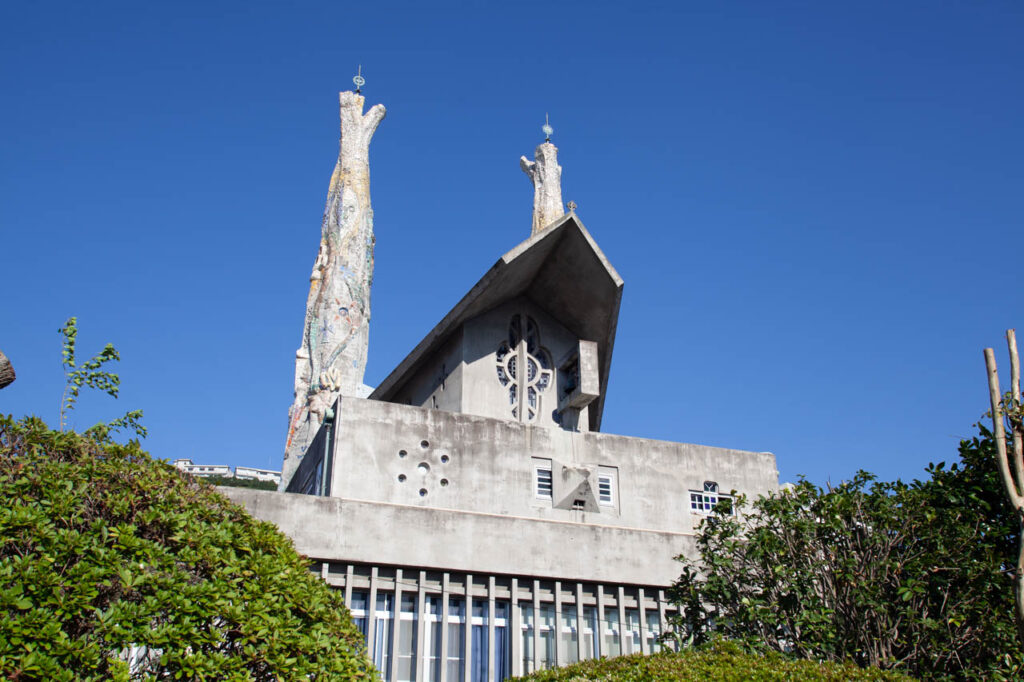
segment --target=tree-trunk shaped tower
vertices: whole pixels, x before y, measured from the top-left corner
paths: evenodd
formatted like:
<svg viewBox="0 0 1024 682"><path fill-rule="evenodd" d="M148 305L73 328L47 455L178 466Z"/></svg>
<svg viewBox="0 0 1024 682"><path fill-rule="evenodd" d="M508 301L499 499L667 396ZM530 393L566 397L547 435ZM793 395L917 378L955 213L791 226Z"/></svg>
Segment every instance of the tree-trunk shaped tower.
<svg viewBox="0 0 1024 682"><path fill-rule="evenodd" d="M296 353L294 402L289 412L289 424L282 473L283 486L287 484L329 409L339 395L363 396L363 380L367 358L371 287L374 262L373 212L371 207L368 150L370 140L387 111L379 103L363 115L364 97L357 91L340 92L340 153L331 179L323 220L319 251L312 271L301 346Z"/></svg>
<svg viewBox="0 0 1024 682"><path fill-rule="evenodd" d="M531 236L536 234L556 220L564 215L561 190L561 169L557 161L557 148L548 140L535 147L535 160L531 162L523 155L520 160L521 167L533 183L535 188Z"/></svg>

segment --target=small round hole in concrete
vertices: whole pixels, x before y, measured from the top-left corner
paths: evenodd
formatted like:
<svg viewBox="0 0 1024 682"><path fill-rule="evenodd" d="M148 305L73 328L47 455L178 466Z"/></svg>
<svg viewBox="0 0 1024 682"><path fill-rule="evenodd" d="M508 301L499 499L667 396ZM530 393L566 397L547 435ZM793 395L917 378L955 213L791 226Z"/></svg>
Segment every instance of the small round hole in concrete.
<svg viewBox="0 0 1024 682"><path fill-rule="evenodd" d="M430 444L427 440L422 440L420 444L421 448L426 449L428 448Z"/></svg>
<svg viewBox="0 0 1024 682"><path fill-rule="evenodd" d="M444 478L445 479L441 479L440 484L442 487L446 487L449 483L448 479Z"/></svg>
<svg viewBox="0 0 1024 682"><path fill-rule="evenodd" d="M407 478L405 474L399 474L398 477L397 476L399 482L404 482L406 479Z"/></svg>
<svg viewBox="0 0 1024 682"><path fill-rule="evenodd" d="M417 467L417 471L420 475L424 475L428 473L430 469L429 464L425 462L421 462Z"/></svg>
<svg viewBox="0 0 1024 682"><path fill-rule="evenodd" d="M401 458L403 458L407 456L407 451L403 449L398 452L398 456Z"/></svg>
<svg viewBox="0 0 1024 682"><path fill-rule="evenodd" d="M440 459L442 463L448 463L450 459L448 455L442 455Z"/></svg>
<svg viewBox="0 0 1024 682"><path fill-rule="evenodd" d="M421 488L419 491L419 495L422 497L427 495L427 491L425 488Z"/></svg>

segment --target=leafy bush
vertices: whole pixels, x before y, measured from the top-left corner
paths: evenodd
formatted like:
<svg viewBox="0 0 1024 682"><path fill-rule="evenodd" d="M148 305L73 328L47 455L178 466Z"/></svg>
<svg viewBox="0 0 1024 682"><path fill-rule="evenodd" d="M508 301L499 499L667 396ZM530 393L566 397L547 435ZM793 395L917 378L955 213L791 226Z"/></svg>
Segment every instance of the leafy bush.
<svg viewBox="0 0 1024 682"><path fill-rule="evenodd" d="M993 457L992 436L982 427L981 437L960 443L961 462L948 469L942 464L930 466L931 480L883 483L862 472L851 481L824 491L803 480L790 490L759 499L747 510L745 500L738 500L739 516L713 516L701 526L698 537L700 562L688 562L671 593L682 609L676 629L692 642L706 641L714 633L740 642L751 651L776 651L811 660L844 661L895 669L930 679L1020 679L1022 658L1014 627L1012 594L1007 568L1014 565L1018 531L1012 511L1003 499Z"/></svg>
<svg viewBox="0 0 1024 682"><path fill-rule="evenodd" d="M125 446L72 432L51 431L36 417L18 421L0 416L0 639L0 678L20 680L192 680L369 679L376 677L341 597L308 571L308 564L272 525L255 520L203 483L184 476L167 463L152 460L134 441Z"/></svg>
<svg viewBox="0 0 1024 682"><path fill-rule="evenodd" d="M517 679L532 682L652 682L656 681L671 682L766 682L770 681L815 682L873 682L910 680L902 674L874 669L862 669L850 664L822 663L789 660L779 654L771 653L760 655L745 653L734 643L716 642L711 645L677 653L665 652L649 656L635 655L587 661L561 668L542 671Z"/></svg>
<svg viewBox="0 0 1024 682"><path fill-rule="evenodd" d="M264 481L253 479L247 479L232 477L227 477L219 476L211 476L201 477L201 479L213 486L220 486L246 488L273 491L278 490L278 485L272 481Z"/></svg>

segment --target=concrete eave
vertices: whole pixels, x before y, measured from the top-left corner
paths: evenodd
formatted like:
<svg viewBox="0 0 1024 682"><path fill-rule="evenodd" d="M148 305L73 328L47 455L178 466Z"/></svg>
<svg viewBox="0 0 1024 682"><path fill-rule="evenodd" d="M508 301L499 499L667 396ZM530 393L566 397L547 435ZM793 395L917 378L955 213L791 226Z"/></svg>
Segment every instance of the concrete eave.
<svg viewBox="0 0 1024 682"><path fill-rule="evenodd" d="M607 388L618 317L624 283L577 216L569 213L504 254L368 397L374 400L390 401L422 364L457 330L467 321L519 296L527 296L580 338L597 342L600 371L600 395L591 405L589 430L599 431Z"/></svg>

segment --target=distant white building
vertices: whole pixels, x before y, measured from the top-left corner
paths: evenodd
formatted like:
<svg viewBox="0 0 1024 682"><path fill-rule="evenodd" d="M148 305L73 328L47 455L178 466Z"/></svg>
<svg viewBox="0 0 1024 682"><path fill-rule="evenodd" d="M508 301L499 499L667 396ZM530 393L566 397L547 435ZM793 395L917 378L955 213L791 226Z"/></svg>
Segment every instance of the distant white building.
<svg viewBox="0 0 1024 682"><path fill-rule="evenodd" d="M225 478L236 478L242 480L250 480L267 481L280 484L281 478L281 471L239 466L234 469L227 465L218 465L196 464L189 458L175 459L173 465L180 470L198 477L210 477L217 476Z"/></svg>
<svg viewBox="0 0 1024 682"><path fill-rule="evenodd" d="M281 471L239 466L235 468L235 478L272 482L279 485L281 481Z"/></svg>

